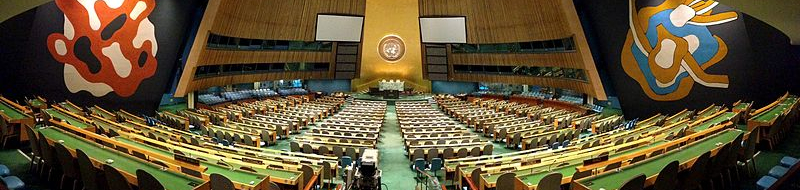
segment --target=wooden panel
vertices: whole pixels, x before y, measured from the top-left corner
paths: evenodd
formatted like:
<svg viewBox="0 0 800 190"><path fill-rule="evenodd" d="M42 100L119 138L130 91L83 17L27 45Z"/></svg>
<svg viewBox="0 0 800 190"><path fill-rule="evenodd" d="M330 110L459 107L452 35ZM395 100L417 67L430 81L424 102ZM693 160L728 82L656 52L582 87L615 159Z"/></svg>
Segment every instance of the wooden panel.
<svg viewBox="0 0 800 190"><path fill-rule="evenodd" d="M332 62L333 52L315 52L293 51L239 51L217 50L207 50L203 52L200 60L198 60L198 66L207 65L242 63L275 63L298 62Z"/></svg>
<svg viewBox="0 0 800 190"><path fill-rule="evenodd" d="M467 43L496 43L530 41L536 41L565 38L573 35L575 33L570 31L562 12L561 5L562 1L552 0L430 0L420 0L420 17L441 16L467 16Z"/></svg>
<svg viewBox="0 0 800 190"><path fill-rule="evenodd" d="M181 77L174 96L181 97L194 90L215 86L268 80L291 79L328 79L333 77L335 65L333 52L273 51L246 51L212 50L206 49L207 37L212 33L225 36L255 39L280 40L314 41L317 14L364 15L367 0L293 0L289 1L281 0L210 0L208 4ZM272 73L206 78L195 80L194 75L197 66L221 64L248 63L284 63L286 62L326 62L330 64L329 71ZM336 43L334 42L334 52Z"/></svg>
<svg viewBox="0 0 800 190"><path fill-rule="evenodd" d="M487 53L453 54L452 47L448 45L449 80L537 85L569 89L588 94L600 100L607 98L592 58L590 50L572 0L420 0L420 17L450 16L465 16L467 20L467 42L473 44L487 44L521 42L552 40L572 37L575 44L575 51L571 52L535 53ZM532 66L573 68L585 70L589 82L566 79L519 76L469 74L457 74L453 72L453 64L477 65Z"/></svg>
<svg viewBox="0 0 800 190"><path fill-rule="evenodd" d="M328 71L299 72L290 72L261 73L257 74L237 75L213 77L197 79L192 82L189 88L192 91L200 90L210 88L208 87L220 86L243 83L250 83L262 81L275 80L309 79L330 79Z"/></svg>
<svg viewBox="0 0 800 190"><path fill-rule="evenodd" d="M314 41L316 25L316 17L318 13L330 14L353 15L359 15L363 17L366 5L366 0L254 0L226 0L221 3L215 23L211 30L213 33L227 36L256 39L293 40Z"/></svg>
<svg viewBox="0 0 800 190"><path fill-rule="evenodd" d="M586 93L591 96L596 97L591 83L582 81L567 79L556 78L540 77L517 76L511 75L496 75L476 74L454 73L450 73L450 79L454 81L483 82L517 84L538 85L572 90Z"/></svg>
<svg viewBox="0 0 800 190"><path fill-rule="evenodd" d="M451 58L449 62L454 64L475 65L493 65L516 66L531 66L554 67L573 68L584 69L580 55L576 52L566 52L564 53L501 53L493 54L481 53L459 54L452 54Z"/></svg>

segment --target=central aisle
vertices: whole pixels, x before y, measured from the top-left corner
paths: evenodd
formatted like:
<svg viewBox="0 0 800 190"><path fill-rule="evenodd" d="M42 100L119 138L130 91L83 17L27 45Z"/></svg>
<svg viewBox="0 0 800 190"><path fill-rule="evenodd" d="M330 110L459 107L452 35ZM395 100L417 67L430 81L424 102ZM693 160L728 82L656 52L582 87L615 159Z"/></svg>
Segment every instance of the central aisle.
<svg viewBox="0 0 800 190"><path fill-rule="evenodd" d="M403 138L400 134L399 122L397 121L396 108L394 105L388 105L383 126L380 133L381 135L378 147L380 156L379 167L383 173L382 174L382 183L384 183L388 186L388 190L403 190L412 189L416 183L414 177L415 175L410 168L410 163L405 153Z"/></svg>

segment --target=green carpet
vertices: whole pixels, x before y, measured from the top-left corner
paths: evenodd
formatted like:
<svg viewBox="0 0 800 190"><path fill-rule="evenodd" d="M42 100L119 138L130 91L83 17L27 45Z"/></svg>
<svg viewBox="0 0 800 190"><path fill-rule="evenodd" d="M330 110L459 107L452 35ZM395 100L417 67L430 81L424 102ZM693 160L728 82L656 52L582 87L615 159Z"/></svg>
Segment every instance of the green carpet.
<svg viewBox="0 0 800 190"><path fill-rule="evenodd" d="M404 140L400 133L399 123L397 119L396 110L395 106L389 105L387 109L383 127L382 128L378 146L380 156L379 167L382 172L382 182L387 185L389 190L401 190L410 189L411 185L416 183L414 178L416 174L410 168L411 163L408 159L406 151L404 148Z"/></svg>

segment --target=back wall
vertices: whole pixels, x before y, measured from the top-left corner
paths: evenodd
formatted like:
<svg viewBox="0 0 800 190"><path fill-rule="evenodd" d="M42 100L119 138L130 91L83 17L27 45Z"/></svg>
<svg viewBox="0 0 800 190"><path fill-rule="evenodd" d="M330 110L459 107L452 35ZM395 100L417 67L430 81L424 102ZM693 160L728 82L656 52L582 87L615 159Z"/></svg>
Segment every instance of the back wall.
<svg viewBox="0 0 800 190"><path fill-rule="evenodd" d="M722 4L714 6L713 1L698 1L694 4L681 0L576 0L577 9L592 26L596 40L590 40L594 45L593 52L599 54L599 60L605 62L609 75L623 110L629 118L646 118L657 113L672 114L685 108L701 109L713 104L724 104L729 105L738 100L755 101L757 108L770 103L787 91L797 93L799 88L793 81L800 79L796 74L799 70L797 57L789 52L792 47L788 44L789 40L786 36L768 25Z"/></svg>

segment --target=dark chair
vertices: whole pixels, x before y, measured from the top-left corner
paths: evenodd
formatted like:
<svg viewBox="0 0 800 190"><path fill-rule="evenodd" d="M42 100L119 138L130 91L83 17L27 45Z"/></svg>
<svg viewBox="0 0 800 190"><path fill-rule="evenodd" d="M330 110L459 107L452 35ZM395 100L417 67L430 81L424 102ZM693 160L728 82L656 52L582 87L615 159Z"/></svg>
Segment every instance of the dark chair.
<svg viewBox="0 0 800 190"><path fill-rule="evenodd" d="M473 169L471 173L471 178L474 183L479 183L481 178L480 174L485 173L479 168L481 167L476 167L478 168Z"/></svg>
<svg viewBox="0 0 800 190"><path fill-rule="evenodd" d="M561 181L563 177L561 173L550 173L543 177L537 184L537 190L560 190L561 182Z"/></svg>
<svg viewBox="0 0 800 190"><path fill-rule="evenodd" d="M103 190L108 188L104 186L107 184L104 176L101 176L102 172L96 169L92 163L89 157L80 149L76 149L76 154L82 182L85 190Z"/></svg>
<svg viewBox="0 0 800 190"><path fill-rule="evenodd" d="M473 147L470 152L470 156L475 157L481 156L481 152L480 147Z"/></svg>
<svg viewBox="0 0 800 190"><path fill-rule="evenodd" d="M318 154L321 155L325 155L329 154L329 151L327 146L320 146L318 149Z"/></svg>
<svg viewBox="0 0 800 190"><path fill-rule="evenodd" d="M299 144L299 143L292 141L294 142L290 142L290 151L293 152L300 152L301 148Z"/></svg>
<svg viewBox="0 0 800 190"><path fill-rule="evenodd" d="M60 173L60 165L57 157L52 145L50 145L43 134L44 133L38 133L38 139L40 147L40 151L42 155L42 159L43 161L40 173L47 169L48 173L46 177L46 181L51 181L52 173Z"/></svg>
<svg viewBox="0 0 800 190"><path fill-rule="evenodd" d="M755 157L756 147L758 142L757 141L758 130L760 130L760 127L756 127L753 131L748 134L748 139L744 142L743 147L744 151L737 159L737 165L743 166L747 169L747 173L751 176L753 176L752 174L756 172ZM753 167L747 167L751 165Z"/></svg>
<svg viewBox="0 0 800 190"><path fill-rule="evenodd" d="M19 133L15 132L15 131L13 126L8 124L4 117L0 117L0 139L2 142L2 149L5 149L7 142L11 139L15 137L19 137Z"/></svg>
<svg viewBox="0 0 800 190"><path fill-rule="evenodd" d="M423 149L415 149L412 153L411 158L412 160L416 160L416 159L420 158L424 159L425 157L425 153Z"/></svg>
<svg viewBox="0 0 800 190"><path fill-rule="evenodd" d="M235 190L234 185L232 181L226 177L222 175L215 173L214 173L210 175L210 180L211 190Z"/></svg>
<svg viewBox="0 0 800 190"><path fill-rule="evenodd" d="M81 179L80 172L76 159L72 156L68 149L59 143L54 144L54 149L62 171L62 176L60 185L60 189L64 189L64 181L68 178L73 180L72 187L73 190L77 189L79 184L79 180Z"/></svg>
<svg viewBox="0 0 800 190"><path fill-rule="evenodd" d="M36 132L30 127L23 127L25 128L28 135L31 149L31 155L30 153L31 162L29 170L31 171L35 171L39 168L41 167L41 153L39 143Z"/></svg>
<svg viewBox="0 0 800 190"><path fill-rule="evenodd" d="M346 155L352 157L350 158L355 158L357 157L355 149L351 147L347 147L345 150Z"/></svg>
<svg viewBox="0 0 800 190"><path fill-rule="evenodd" d="M659 173L657 178L653 185L653 190L670 190L674 189L676 184L678 183L677 178L679 167L679 161L673 161L666 165Z"/></svg>
<svg viewBox="0 0 800 190"><path fill-rule="evenodd" d="M454 149L449 147L443 150L442 158L445 159L449 159L453 157L454 155Z"/></svg>
<svg viewBox="0 0 800 190"><path fill-rule="evenodd" d="M200 142L195 138L191 138L191 144L195 146L200 146Z"/></svg>
<svg viewBox="0 0 800 190"><path fill-rule="evenodd" d="M680 181L684 183L680 183L682 187L680 189L688 190L693 189L699 189L701 184L705 179L706 172L705 172L708 161L710 156L710 152L706 152L698 157L691 168L682 173L689 173L687 174L679 174Z"/></svg>
<svg viewBox="0 0 800 190"><path fill-rule="evenodd" d="M335 146L331 149L333 150L333 154L338 158L344 156L342 147Z"/></svg>
<svg viewBox="0 0 800 190"><path fill-rule="evenodd" d="M640 190L644 189L644 185L645 183L646 177L643 173L639 175L626 181L620 189L621 190Z"/></svg>
<svg viewBox="0 0 800 190"><path fill-rule="evenodd" d="M730 149L726 158L724 162L724 171L727 176L728 181L733 185L733 177L736 176L738 180L739 174L737 164L737 160L740 152L743 148L741 147L743 140L744 134L740 134L735 140L731 142Z"/></svg>
<svg viewBox="0 0 800 190"><path fill-rule="evenodd" d="M486 146L485 144L483 151L483 155L492 155L493 149L493 145L491 144L487 144Z"/></svg>
<svg viewBox="0 0 800 190"><path fill-rule="evenodd" d="M581 171L576 171L573 175L571 179L573 181L570 184L571 188L572 187L574 183L573 182L586 177L591 176L592 172L592 170L587 170L580 172ZM570 189L575 189L573 188L572 188Z"/></svg>
<svg viewBox="0 0 800 190"><path fill-rule="evenodd" d="M430 148L432 149L428 149L427 154L426 162L431 162L434 158L438 158L439 157L439 153L438 149L434 148Z"/></svg>
<svg viewBox="0 0 800 190"><path fill-rule="evenodd" d="M455 157L460 158L464 158L468 156L469 155L469 151L465 148L460 148L457 152L457 156Z"/></svg>
<svg viewBox="0 0 800 190"><path fill-rule="evenodd" d="M724 145L718 150L716 155L709 160L708 167L706 171L707 175L711 179L706 181L711 185L712 189L718 189L712 187L717 187L716 185L717 183L722 186L724 185L724 178L723 172L726 168L725 163L730 154L730 150L731 144L729 143Z"/></svg>
<svg viewBox="0 0 800 190"><path fill-rule="evenodd" d="M511 173L507 173L501 174L497 180L496 185L496 190L514 190L515 188L515 183L516 175L517 174L509 172Z"/></svg>
<svg viewBox="0 0 800 190"><path fill-rule="evenodd" d="M279 186L275 183L271 181L270 181L268 186L268 190L281 190L280 186ZM217 189L213 189L211 190L215 190Z"/></svg>
<svg viewBox="0 0 800 190"><path fill-rule="evenodd" d="M633 158L630 162L632 164L636 163L645 159L646 155L644 154L642 155L640 155Z"/></svg>
<svg viewBox="0 0 800 190"><path fill-rule="evenodd" d="M303 177L303 182L308 183L313 176L314 175L314 171L310 166L306 165L302 165L301 169Z"/></svg>
<svg viewBox="0 0 800 190"><path fill-rule="evenodd" d="M313 151L313 149L310 144L303 144L302 147L302 152L304 153L311 154L315 153Z"/></svg>
<svg viewBox="0 0 800 190"><path fill-rule="evenodd" d="M621 166L621 162L614 162L616 163L612 163L608 165L604 168L604 172L611 171L620 167Z"/></svg>
<svg viewBox="0 0 800 190"><path fill-rule="evenodd" d="M243 144L245 144L251 146L259 147L259 144L255 144L257 143L254 141L252 136L248 135L244 135L244 137L242 139Z"/></svg>
<svg viewBox="0 0 800 190"><path fill-rule="evenodd" d="M332 173L331 172L331 167L330 163L326 162L322 162L322 168L320 180L322 185L326 185L325 184L323 180L329 180L329 183L332 183L333 177L334 177Z"/></svg>
<svg viewBox="0 0 800 190"><path fill-rule="evenodd" d="M434 176L438 177L437 172L442 169L443 165L443 160L440 158L433 158L430 162L430 166L429 168L432 173L433 171Z"/></svg>
<svg viewBox="0 0 800 190"><path fill-rule="evenodd" d="M107 164L104 164L103 167L104 173L106 177L107 185L109 189L118 190L133 190L132 186L128 183L127 179L118 170Z"/></svg>
<svg viewBox="0 0 800 190"><path fill-rule="evenodd" d="M137 179L138 183L138 188L141 190L164 190L164 188L162 184L154 177L149 173L143 170L139 169L136 172Z"/></svg>

